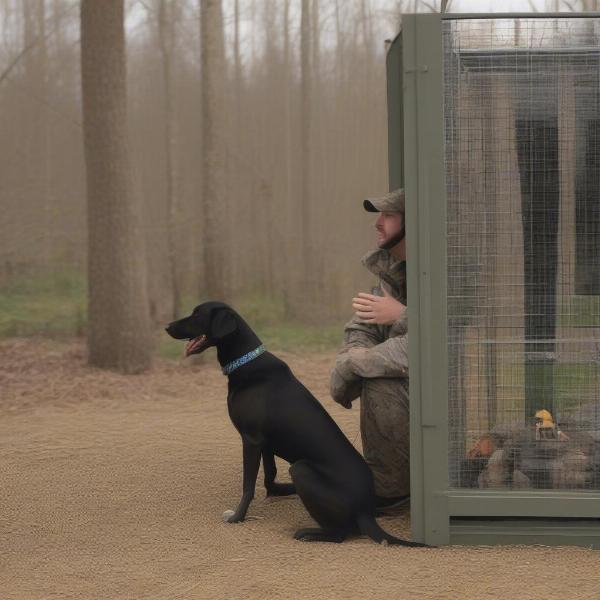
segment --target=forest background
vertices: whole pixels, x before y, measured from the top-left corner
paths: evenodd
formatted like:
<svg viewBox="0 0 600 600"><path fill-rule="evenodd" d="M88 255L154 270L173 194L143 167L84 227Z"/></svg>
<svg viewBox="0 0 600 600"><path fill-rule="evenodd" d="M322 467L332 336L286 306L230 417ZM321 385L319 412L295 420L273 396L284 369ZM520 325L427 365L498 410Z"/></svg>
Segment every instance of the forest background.
<svg viewBox="0 0 600 600"><path fill-rule="evenodd" d="M0 337L38 336L63 337L89 335L92 318L106 346L116 348L126 338L144 349L145 359L130 359L131 347L116 364L96 363L132 372L146 369L153 355L176 356L182 348L161 332L166 322L187 313L202 300L221 299L236 307L272 348L332 348L341 342L342 325L351 315L351 298L375 283L359 261L373 245L373 218L362 210L362 198L387 192L386 42L400 30L402 13L447 10L513 10L515 2L355 0L127 0L117 23L100 23L112 2L64 0L0 0ZM595 1L517 2L521 10L596 10ZM112 102L127 108L108 127L93 120ZM106 81L99 76L103 50L114 48L117 68L109 69ZM89 18L87 34L82 28L86 4ZM124 182L123 187L110 187L113 180ZM103 150L104 170L97 168Z"/></svg>

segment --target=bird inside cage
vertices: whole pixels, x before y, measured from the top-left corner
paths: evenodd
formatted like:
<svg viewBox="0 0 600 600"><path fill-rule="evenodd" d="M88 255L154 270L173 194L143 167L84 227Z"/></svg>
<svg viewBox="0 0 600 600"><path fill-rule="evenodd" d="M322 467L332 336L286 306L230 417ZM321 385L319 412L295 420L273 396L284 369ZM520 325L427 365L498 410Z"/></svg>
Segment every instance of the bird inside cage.
<svg viewBox="0 0 600 600"><path fill-rule="evenodd" d="M548 440L567 441L569 439L568 435L561 431L556 424L552 415L547 409L541 409L536 412L533 419L535 427L535 437L536 441Z"/></svg>

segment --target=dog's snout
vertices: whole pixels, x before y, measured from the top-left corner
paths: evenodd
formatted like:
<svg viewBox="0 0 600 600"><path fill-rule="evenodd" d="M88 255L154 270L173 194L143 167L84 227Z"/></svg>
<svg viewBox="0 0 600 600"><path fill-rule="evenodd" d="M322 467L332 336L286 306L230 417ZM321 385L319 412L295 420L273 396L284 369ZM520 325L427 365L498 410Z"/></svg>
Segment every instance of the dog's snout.
<svg viewBox="0 0 600 600"><path fill-rule="evenodd" d="M187 322L183 320L179 320L170 323L165 329L168 335L169 335L175 339L190 339L195 336L187 325Z"/></svg>

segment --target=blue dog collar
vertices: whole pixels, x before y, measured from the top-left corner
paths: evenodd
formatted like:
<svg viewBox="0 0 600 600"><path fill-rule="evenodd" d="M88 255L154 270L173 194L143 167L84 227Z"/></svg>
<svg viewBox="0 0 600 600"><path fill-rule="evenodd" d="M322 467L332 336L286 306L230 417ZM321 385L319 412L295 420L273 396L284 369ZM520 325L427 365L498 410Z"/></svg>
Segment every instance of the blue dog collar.
<svg viewBox="0 0 600 600"><path fill-rule="evenodd" d="M228 375L238 368L244 365L253 360L262 354L266 351L264 345L260 345L259 347L227 364L226 366L222 368L223 375Z"/></svg>

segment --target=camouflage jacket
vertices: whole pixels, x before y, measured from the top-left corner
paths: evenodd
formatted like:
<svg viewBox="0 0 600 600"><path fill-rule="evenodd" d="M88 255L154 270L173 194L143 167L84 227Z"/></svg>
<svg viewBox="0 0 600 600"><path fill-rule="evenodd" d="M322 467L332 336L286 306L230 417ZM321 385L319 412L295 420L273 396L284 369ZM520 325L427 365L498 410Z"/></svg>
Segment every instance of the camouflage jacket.
<svg viewBox="0 0 600 600"><path fill-rule="evenodd" d="M352 401L361 394L363 378L408 378L408 324L406 310L393 325L379 325L365 323L355 315L344 327L344 344L337 357L335 366L331 374L330 391L333 399L349 408ZM379 249L368 253L362 260L363 265L379 278L378 294L384 290L399 301L406 305L406 263L397 261L385 250Z"/></svg>

